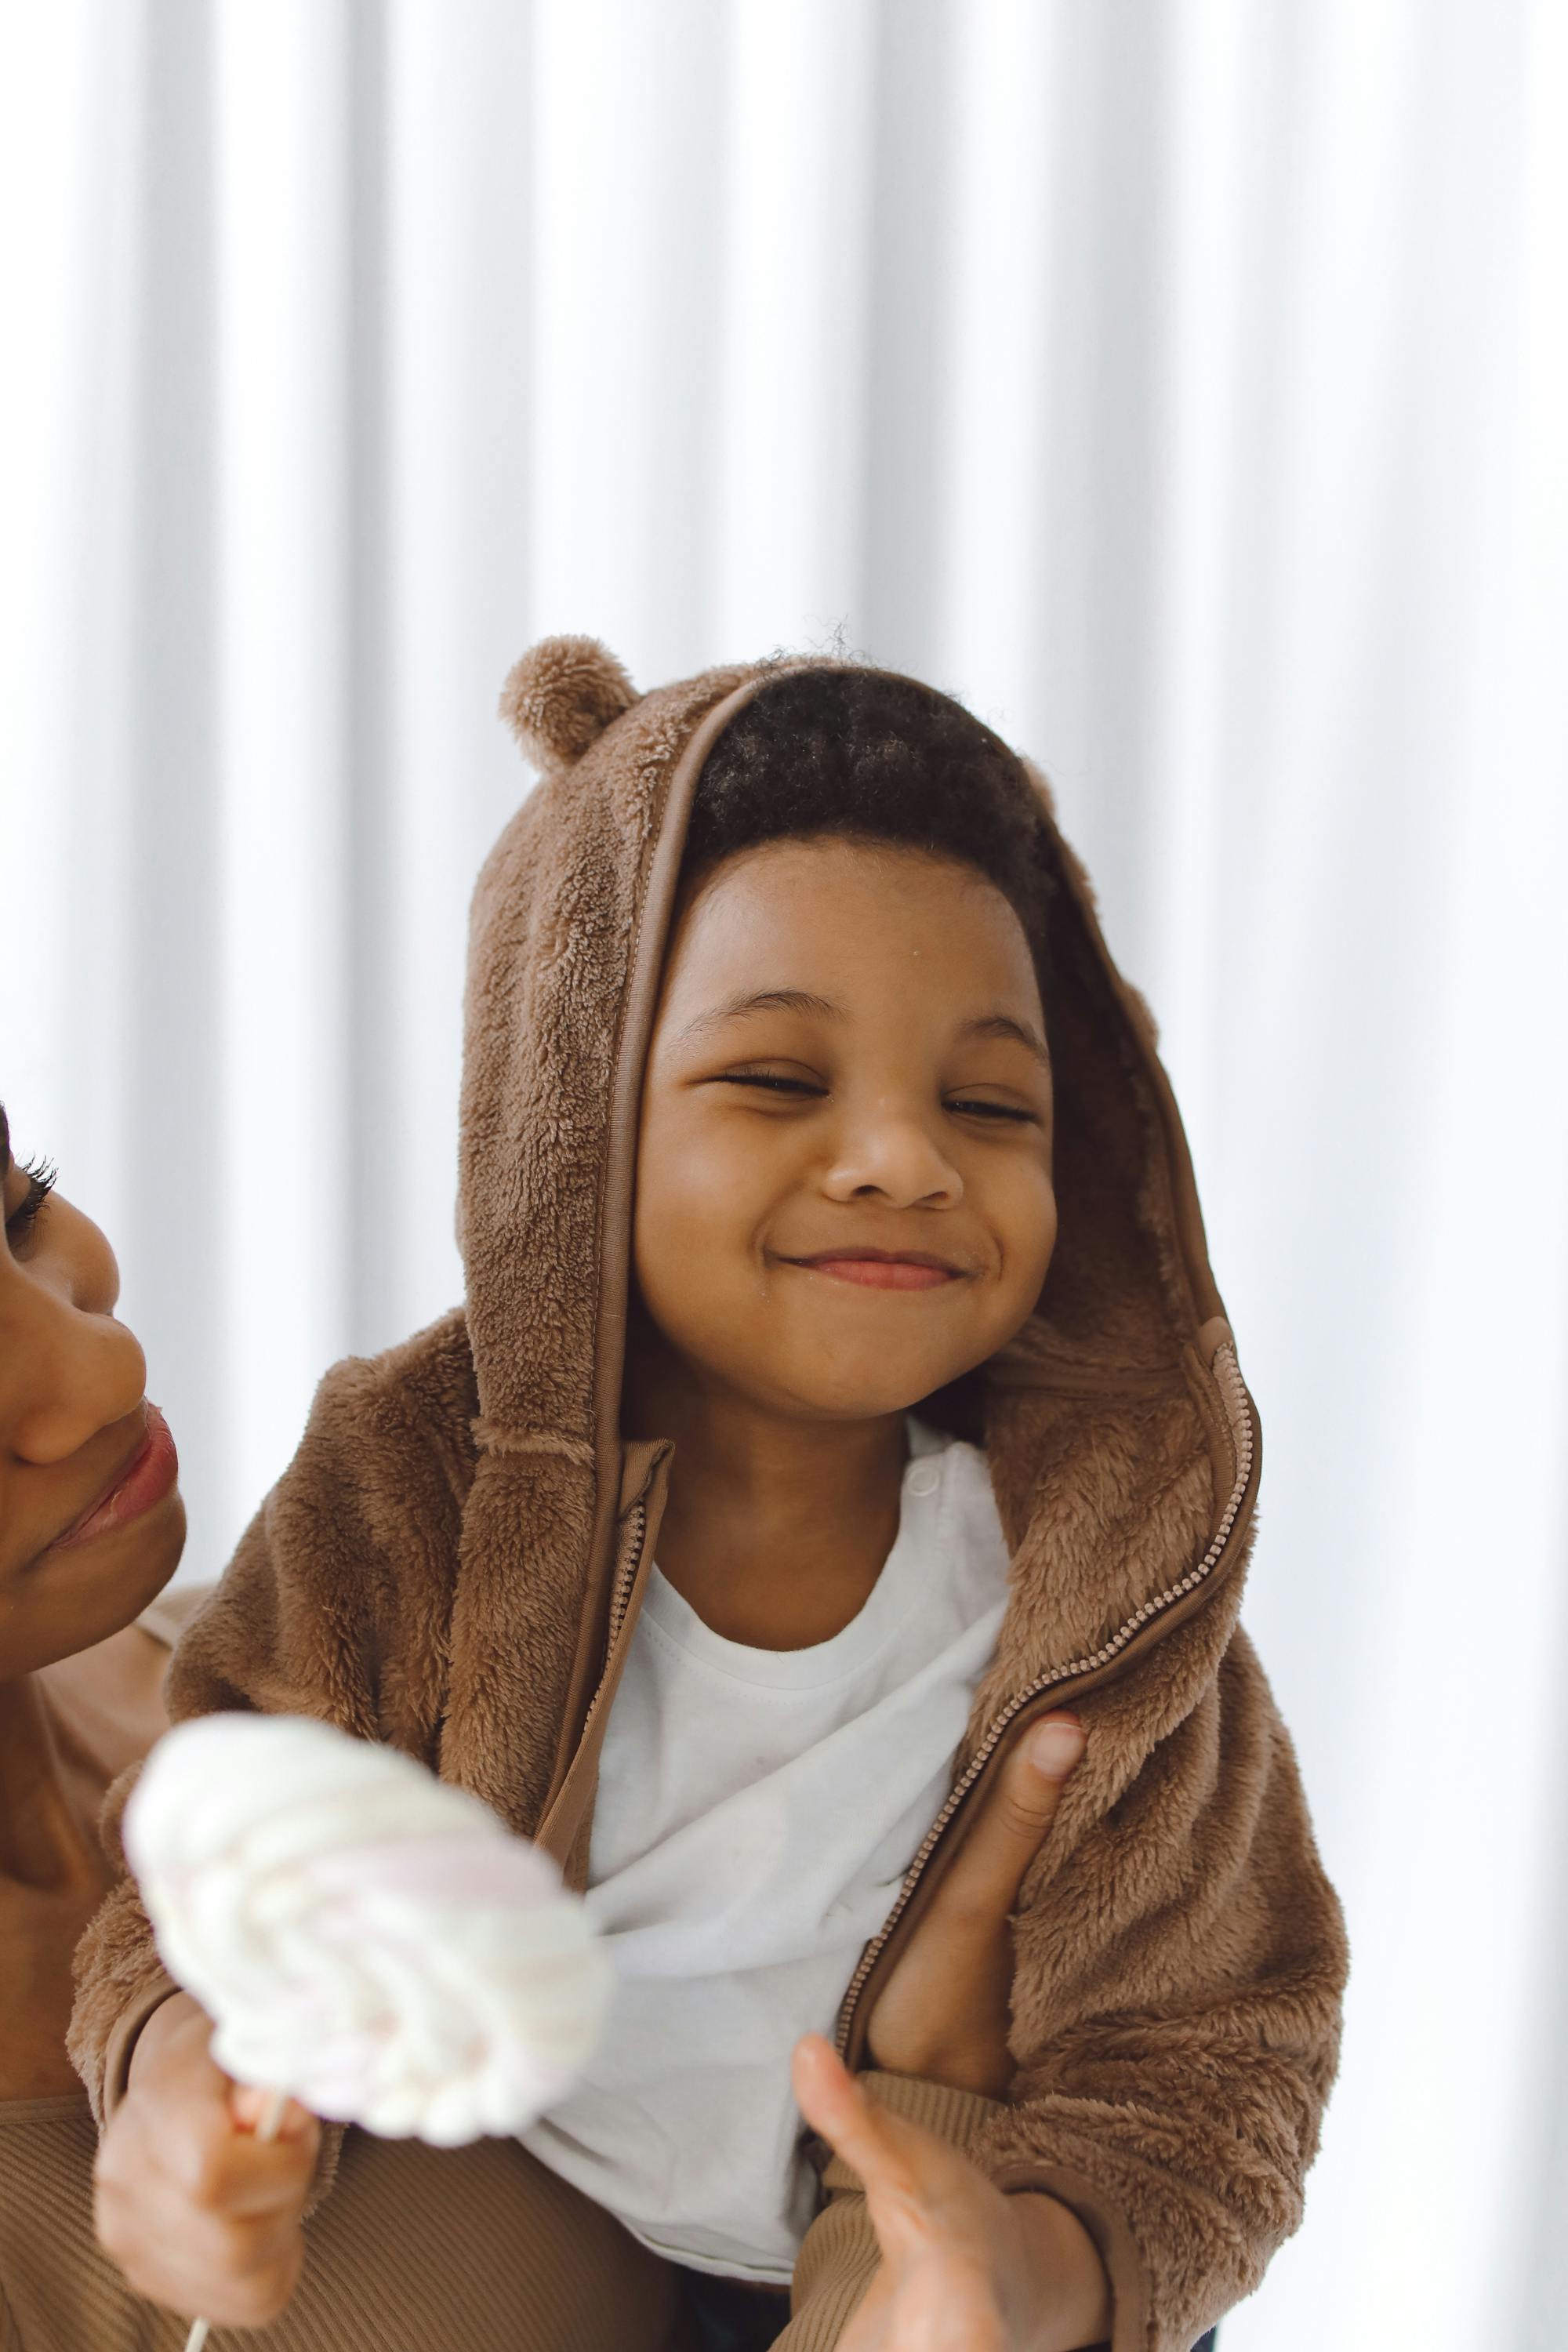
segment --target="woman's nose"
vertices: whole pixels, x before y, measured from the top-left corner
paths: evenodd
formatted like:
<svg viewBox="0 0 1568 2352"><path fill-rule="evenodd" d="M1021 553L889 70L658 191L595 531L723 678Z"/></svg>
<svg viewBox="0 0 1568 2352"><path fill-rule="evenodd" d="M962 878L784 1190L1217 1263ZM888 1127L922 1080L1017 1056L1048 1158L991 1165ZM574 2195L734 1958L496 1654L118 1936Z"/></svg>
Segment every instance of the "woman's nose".
<svg viewBox="0 0 1568 2352"><path fill-rule="evenodd" d="M104 1430L135 1411L145 1394L148 1368L138 1339L107 1315L79 1315L68 1307L47 1331L33 1331L9 1381L9 1451L21 1461L43 1465L69 1459Z"/></svg>
<svg viewBox="0 0 1568 2352"><path fill-rule="evenodd" d="M132 1413L145 1394L145 1358L133 1334L112 1316L119 1291L118 1269L108 1243L94 1223L58 1197L50 1205L49 1245L25 1269L13 1269L0 1305L0 1443L16 1458L39 1465L66 1459L107 1427Z"/></svg>
<svg viewBox="0 0 1568 2352"><path fill-rule="evenodd" d="M103 1430L133 1412L145 1392L145 1358L134 1335L107 1314L84 1313L62 1300L46 1300L23 1334L7 1334L7 1346L15 1349L4 1387L6 1429L1 1433L15 1457L39 1466L68 1459Z"/></svg>
<svg viewBox="0 0 1568 2352"><path fill-rule="evenodd" d="M925 1123L916 1115L886 1108L873 1109L846 1123L824 1187L831 1198L847 1202L862 1195L877 1195L893 1206L952 1206L963 1196L962 1177Z"/></svg>

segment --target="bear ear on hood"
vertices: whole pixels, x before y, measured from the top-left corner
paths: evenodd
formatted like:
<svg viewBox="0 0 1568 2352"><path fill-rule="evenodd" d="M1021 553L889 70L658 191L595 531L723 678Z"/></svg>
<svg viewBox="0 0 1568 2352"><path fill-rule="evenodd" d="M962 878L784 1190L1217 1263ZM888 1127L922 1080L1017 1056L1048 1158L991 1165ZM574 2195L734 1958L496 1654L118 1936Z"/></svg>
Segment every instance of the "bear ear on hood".
<svg viewBox="0 0 1568 2352"><path fill-rule="evenodd" d="M521 656L508 674L500 694L500 714L514 733L525 756L541 770L557 770L578 760L617 717L640 698L623 665L601 642L590 636L566 635L543 638Z"/></svg>

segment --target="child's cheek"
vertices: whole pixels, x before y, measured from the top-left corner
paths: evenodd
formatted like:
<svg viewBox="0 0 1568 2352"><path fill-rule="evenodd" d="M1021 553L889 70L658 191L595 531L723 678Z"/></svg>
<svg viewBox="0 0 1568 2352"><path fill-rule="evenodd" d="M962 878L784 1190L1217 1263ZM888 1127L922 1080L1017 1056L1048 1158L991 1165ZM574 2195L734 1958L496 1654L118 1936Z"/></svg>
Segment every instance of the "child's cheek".
<svg viewBox="0 0 1568 2352"><path fill-rule="evenodd" d="M647 1302L683 1300L688 1310L717 1306L724 1295L754 1288L766 1267L766 1236L775 1222L780 1187L767 1180L766 1152L732 1120L665 1114L645 1119L638 1157L635 1237L638 1280Z"/></svg>
<svg viewBox="0 0 1568 2352"><path fill-rule="evenodd" d="M1058 1227L1057 1202L1049 1177L1043 1171L1022 1172L996 1222L1001 1276L993 1303L999 1328L994 1345L999 1347L1014 1337L1034 1309L1055 1251Z"/></svg>

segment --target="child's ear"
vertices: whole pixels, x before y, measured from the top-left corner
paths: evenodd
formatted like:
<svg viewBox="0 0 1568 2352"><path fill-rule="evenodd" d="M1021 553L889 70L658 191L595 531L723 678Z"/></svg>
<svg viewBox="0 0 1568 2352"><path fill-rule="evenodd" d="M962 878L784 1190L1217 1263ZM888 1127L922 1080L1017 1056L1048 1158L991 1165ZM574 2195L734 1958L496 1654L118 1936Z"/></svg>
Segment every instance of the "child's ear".
<svg viewBox="0 0 1568 2352"><path fill-rule="evenodd" d="M514 732L526 757L541 771L557 770L578 760L611 722L640 698L624 667L602 643L587 635L557 635L542 640L519 659L508 675L500 693L500 712Z"/></svg>

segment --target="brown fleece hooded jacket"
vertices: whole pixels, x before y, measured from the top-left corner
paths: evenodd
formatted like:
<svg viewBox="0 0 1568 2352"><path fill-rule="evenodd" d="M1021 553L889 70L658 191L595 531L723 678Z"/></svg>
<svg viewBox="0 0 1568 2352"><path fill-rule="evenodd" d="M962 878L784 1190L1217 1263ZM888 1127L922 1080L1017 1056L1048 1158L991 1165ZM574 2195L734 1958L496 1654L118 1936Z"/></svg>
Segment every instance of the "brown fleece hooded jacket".
<svg viewBox="0 0 1568 2352"><path fill-rule="evenodd" d="M1057 884L1047 950L1060 1237L1036 1312L1016 1341L932 1411L985 1445L1013 1559L1010 1602L939 1813L889 1920L846 1988L839 2042L858 2065L879 1987L953 1856L1010 1745L1037 1714L1070 1700L1090 1737L1016 1913L1011 2088L998 2102L885 2074L867 2077L874 2096L954 2138L1002 2187L1053 2192L1083 2219L1109 2264L1118 2352L1179 2352L1258 2283L1273 2251L1296 2227L1335 2063L1346 1953L1339 1908L1318 1860L1289 1742L1238 1615L1260 1465L1258 1423L1209 1263L1186 1144L1145 1006L1110 962L1084 874L1058 835L1046 782L1025 762ZM543 776L500 838L476 887L468 987L459 1207L467 1306L379 1359L342 1362L323 1381L301 1445L176 1654L168 1693L174 1717L229 1706L303 1712L401 1748L478 1794L584 1880L599 1749L653 1552L669 1449L622 1441L619 1422L638 1096L695 777L723 726L790 661L718 669L642 696L592 639L552 639L533 650L508 680L507 712ZM82 1946L72 2052L101 2110L121 2087L135 2031L169 1988L130 1883L111 1895ZM834 2161L796 2268L790 2352L832 2345L877 2259L857 2181Z"/></svg>

